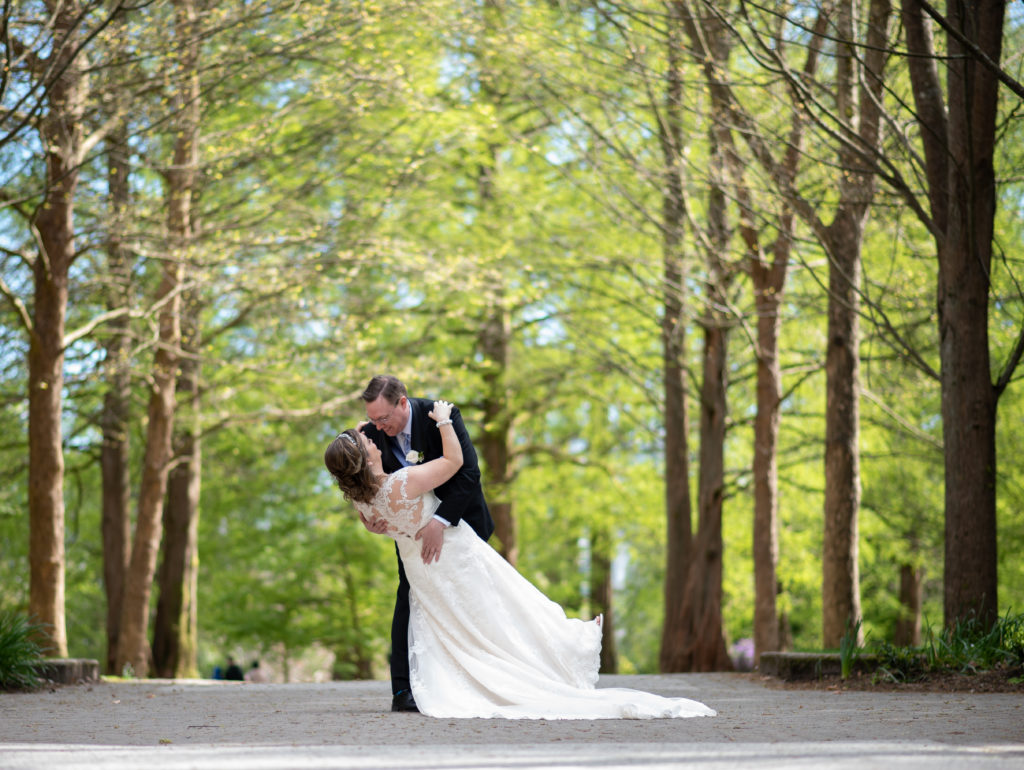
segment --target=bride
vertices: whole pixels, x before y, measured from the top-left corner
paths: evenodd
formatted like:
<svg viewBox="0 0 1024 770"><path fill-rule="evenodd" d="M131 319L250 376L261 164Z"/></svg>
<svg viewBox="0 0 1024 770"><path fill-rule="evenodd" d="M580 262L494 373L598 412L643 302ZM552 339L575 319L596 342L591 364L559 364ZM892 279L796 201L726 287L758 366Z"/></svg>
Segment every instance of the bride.
<svg viewBox="0 0 1024 770"><path fill-rule="evenodd" d="M439 501L433 490L453 476L462 464L462 451L450 418L452 404L437 400L429 414L442 434L443 457L387 474L382 469L380 449L357 429L344 430L328 447L323 459L346 499L351 500L365 523L395 539L410 583L409 655L411 688L419 711L433 717L564 719L641 718L712 716L717 713L700 702L681 698L668 698L628 688L596 688L601 644L601 617L588 622L567 618L562 608L538 590L463 522L445 532L443 555L430 565L421 558L417 531L430 521Z"/></svg>

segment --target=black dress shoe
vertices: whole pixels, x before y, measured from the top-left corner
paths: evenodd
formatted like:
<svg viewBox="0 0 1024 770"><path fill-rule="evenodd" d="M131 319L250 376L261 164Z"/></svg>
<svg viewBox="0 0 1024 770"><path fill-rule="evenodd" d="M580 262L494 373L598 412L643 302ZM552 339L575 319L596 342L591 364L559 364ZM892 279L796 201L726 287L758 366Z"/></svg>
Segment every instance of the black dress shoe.
<svg viewBox="0 0 1024 770"><path fill-rule="evenodd" d="M391 712L419 712L411 691L406 689L401 691L393 696Z"/></svg>

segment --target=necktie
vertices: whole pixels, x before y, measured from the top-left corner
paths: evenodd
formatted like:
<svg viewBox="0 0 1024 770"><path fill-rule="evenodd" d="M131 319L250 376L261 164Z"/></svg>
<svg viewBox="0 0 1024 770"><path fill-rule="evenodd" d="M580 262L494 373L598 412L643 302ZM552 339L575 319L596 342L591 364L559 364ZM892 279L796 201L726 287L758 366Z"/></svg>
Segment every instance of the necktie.
<svg viewBox="0 0 1024 770"><path fill-rule="evenodd" d="M411 436L407 433L403 432L399 434L399 443L404 457L411 451Z"/></svg>

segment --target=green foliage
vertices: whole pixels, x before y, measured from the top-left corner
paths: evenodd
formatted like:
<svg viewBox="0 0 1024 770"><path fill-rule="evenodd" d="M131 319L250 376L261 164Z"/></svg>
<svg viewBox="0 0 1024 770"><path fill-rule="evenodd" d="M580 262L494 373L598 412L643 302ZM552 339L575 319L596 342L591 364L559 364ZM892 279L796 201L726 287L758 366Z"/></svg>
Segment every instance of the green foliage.
<svg viewBox="0 0 1024 770"><path fill-rule="evenodd" d="M1020 669L1024 664L1024 614L1006 614L990 627L974 618L960 619L953 626L936 633L928 627L926 641L919 647L897 647L885 641L878 646L879 663L878 675L893 681L912 681L930 673L949 671L963 673L974 673L996 669Z"/></svg>
<svg viewBox="0 0 1024 770"><path fill-rule="evenodd" d="M847 679L850 675L858 657L861 646L859 642L859 635L862 622L859 618L852 626L848 620L846 629L840 641L840 653L841 675L841 679Z"/></svg>
<svg viewBox="0 0 1024 770"><path fill-rule="evenodd" d="M669 48L662 3L586 6L547 3L491 4L385 0L374 3L219 5L204 16L202 184L189 277L201 320L202 501L199 528L199 619L203 661L219 661L226 650L253 651L286 667L313 647L331 652L336 676L384 675L396 575L391 542L367 534L322 470L321 451L330 437L364 417L358 394L372 373L394 371L419 395L446 395L460 405L475 436L509 427L512 479L487 494L512 500L519 527L521 571L574 614L588 614L587 558L598 533L610 533L621 671L655 671L662 616L665 554L661 310L662 282L663 80ZM941 613L942 513L941 407L937 381L934 244L901 199L882 190L868 220L864 253L862 379L860 567L865 633L884 640L900 612L897 565L926 566L925 614ZM801 226L782 308L783 397L779 454L779 605L799 650L820 647L826 257ZM104 122L114 102L131 103L131 303L133 480L140 463L153 324L148 299L162 262L169 75L166 5L142 7L120 32L111 27L88 50L95 80L89 130ZM70 654L104 659L99 433L107 327L101 326L67 349L65 400L67 609ZM24 607L28 598L27 436L24 384L28 339L12 298L30 301L35 235L20 203L0 208L0 543L0 605ZM753 634L751 447L756 351L750 283L740 274L732 297L736 328L730 350L723 619L730 642ZM697 426L703 235L708 228L709 104L703 88L686 88L682 109L688 227L684 239L692 427ZM995 376L1014 348L1021 320L1020 272L1010 245L1020 243L1020 116L1006 104L998 163L1000 203L991 324ZM999 597L1004 611L1024 598L1024 515L1022 398L1018 374L999 403ZM76 199L77 258L69 308L69 332L106 310L111 280L103 252L112 220L106 198L105 142L85 162ZM785 84L746 54L762 49L750 39L731 64L764 138L785 148ZM823 136L812 136L797 186L828 215L839 174ZM740 143L734 149L747 174L750 219L768 244L784 203ZM43 157L30 139L1 149L11 202L37 194ZM900 135L883 138L893 171L913 180ZM495 324L507 330L507 360L481 346L481 332ZM799 29L774 52L799 68L806 38ZM885 95L893 109L912 103L901 71ZM750 10L751 32L778 28L780 16ZM746 252L738 234L726 261L737 264ZM503 408L486 423L484 401L491 397ZM20 69L8 93L30 93ZM698 83L697 62L684 61L688 82ZM956 644L933 637L934 658Z"/></svg>
<svg viewBox="0 0 1024 770"><path fill-rule="evenodd" d="M0 690L18 690L33 689L39 686L40 682L35 666L43 660L43 652L37 640L41 627L28 621L24 616L7 612L0 612Z"/></svg>

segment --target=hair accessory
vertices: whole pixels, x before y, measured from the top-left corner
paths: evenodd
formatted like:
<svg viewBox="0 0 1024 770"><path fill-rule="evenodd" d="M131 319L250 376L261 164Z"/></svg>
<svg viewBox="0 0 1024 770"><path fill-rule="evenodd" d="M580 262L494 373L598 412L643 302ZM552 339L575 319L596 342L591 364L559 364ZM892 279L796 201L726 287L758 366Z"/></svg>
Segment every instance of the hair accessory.
<svg viewBox="0 0 1024 770"><path fill-rule="evenodd" d="M351 434L347 433L342 433L337 437L346 439L354 445L356 445L356 441Z"/></svg>

